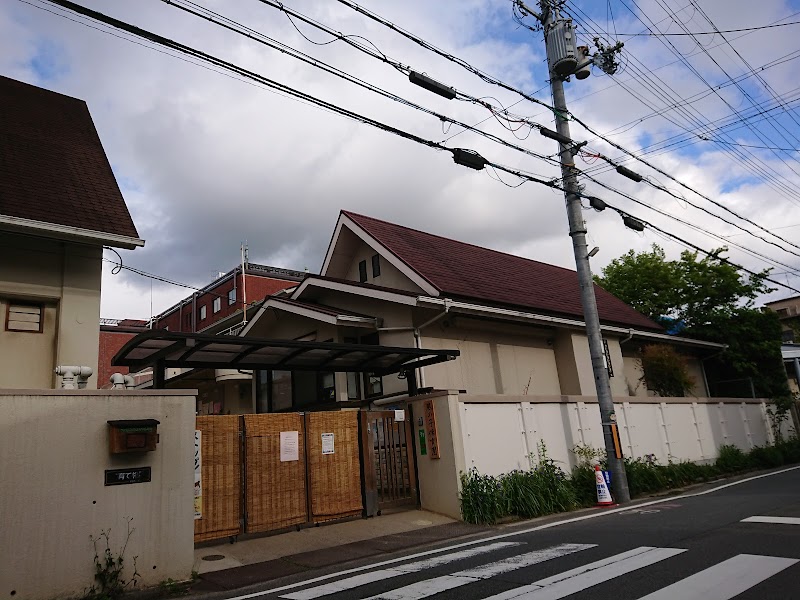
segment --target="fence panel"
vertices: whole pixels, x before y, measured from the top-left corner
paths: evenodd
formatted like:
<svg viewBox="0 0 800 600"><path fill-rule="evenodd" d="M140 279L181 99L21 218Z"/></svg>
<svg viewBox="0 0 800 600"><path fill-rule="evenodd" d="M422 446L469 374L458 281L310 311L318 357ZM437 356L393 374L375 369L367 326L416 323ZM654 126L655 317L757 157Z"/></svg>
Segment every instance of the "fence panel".
<svg viewBox="0 0 800 600"><path fill-rule="evenodd" d="M302 415L296 413L244 415L245 439L245 470L246 482L245 503L247 519L246 528L248 533L269 531L306 523L308 519L306 487L306 467L304 423ZM286 460L281 461L281 432L297 432L296 460L288 447Z"/></svg>
<svg viewBox="0 0 800 600"><path fill-rule="evenodd" d="M308 413L305 415L306 423L309 475L311 499L311 519L314 523L350 516L360 515L363 510L359 456L358 411Z"/></svg>
<svg viewBox="0 0 800 600"><path fill-rule="evenodd" d="M242 515L241 496L241 461L239 429L239 415L229 416L202 416L196 418L196 429L201 431L201 480L202 490L201 511L202 517L194 520L194 541L197 542L237 535L241 532Z"/></svg>

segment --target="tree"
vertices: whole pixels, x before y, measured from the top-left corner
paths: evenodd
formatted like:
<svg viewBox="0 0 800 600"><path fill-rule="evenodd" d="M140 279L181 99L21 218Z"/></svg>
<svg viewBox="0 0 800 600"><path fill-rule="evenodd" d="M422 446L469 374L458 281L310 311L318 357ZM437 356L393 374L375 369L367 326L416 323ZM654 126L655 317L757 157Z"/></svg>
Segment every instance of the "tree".
<svg viewBox="0 0 800 600"><path fill-rule="evenodd" d="M755 309L755 300L759 295L772 291L765 282L769 269L754 275L743 275L723 256L728 249L723 247L700 259L697 252L684 251L678 260L667 260L663 249L654 243L650 252L629 252L611 262L595 280L601 286L672 332L679 332L683 336L728 344L725 353L706 362L707 371L715 381L751 378L757 395L772 398L788 396L789 392L780 352L781 328L776 314ZM741 395L749 394L749 384L741 386Z"/></svg>

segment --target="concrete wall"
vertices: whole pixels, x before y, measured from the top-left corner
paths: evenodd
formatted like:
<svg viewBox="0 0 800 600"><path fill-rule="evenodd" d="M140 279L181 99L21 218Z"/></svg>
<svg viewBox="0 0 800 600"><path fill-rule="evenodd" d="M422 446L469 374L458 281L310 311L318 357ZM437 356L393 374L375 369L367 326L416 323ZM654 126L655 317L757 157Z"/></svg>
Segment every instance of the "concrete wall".
<svg viewBox="0 0 800 600"><path fill-rule="evenodd" d="M77 244L24 236L4 232L0 244L0 308L3 312L0 316L4 324L8 300L39 302L45 305L45 328L43 333L6 332L4 325L0 330L0 388L54 388L57 383L52 371L58 365L82 365L96 369L98 359L102 247ZM87 388L97 388L96 374L89 379Z"/></svg>
<svg viewBox="0 0 800 600"><path fill-rule="evenodd" d="M195 416L195 399L192 391L172 391L0 390L0 514L2 518L2 542L0 548L0 589L15 600L42 600L81 596L93 583L93 547L89 538L110 529L111 547L115 555L125 540L127 518L131 518L134 531L125 554L128 577L134 555L141 575L140 586L151 586L169 578L180 580L190 577L193 561L193 463ZM156 451L124 455L110 455L107 420L157 418L160 438ZM104 486L104 469L152 466L152 482L126 485Z"/></svg>
<svg viewBox="0 0 800 600"><path fill-rule="evenodd" d="M460 395L459 400L460 428L463 433L465 463L467 468L475 467L481 472L495 475L515 469L526 469L536 464L538 457L537 446L544 441L549 455L567 472L577 463L572 450L578 444L604 449L599 408L595 397L554 396L526 397ZM774 441L763 399L653 398L618 398L615 407L624 455L636 458L652 454L663 464L669 461L708 461L717 458L720 445L731 444L746 450Z"/></svg>
<svg viewBox="0 0 800 600"><path fill-rule="evenodd" d="M456 519L461 519L459 496L460 492L460 474L466 470L464 458L464 441L462 436L457 392L445 391L417 397L411 402L414 438L416 442L416 455L421 507L426 510L449 516ZM426 455L422 455L419 443L419 430L425 428L418 425L418 419L424 416L424 403L427 398L433 400L437 426L440 458L432 458L429 450Z"/></svg>

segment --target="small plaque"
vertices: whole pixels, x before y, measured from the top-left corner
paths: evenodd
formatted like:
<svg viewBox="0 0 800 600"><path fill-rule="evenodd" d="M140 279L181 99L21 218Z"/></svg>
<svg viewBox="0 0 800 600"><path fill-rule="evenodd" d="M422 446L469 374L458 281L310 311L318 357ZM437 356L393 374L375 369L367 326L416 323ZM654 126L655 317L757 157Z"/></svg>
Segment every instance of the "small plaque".
<svg viewBox="0 0 800 600"><path fill-rule="evenodd" d="M150 482L151 480L151 467L147 467L143 467L124 469L105 470L105 478L104 485L108 486Z"/></svg>

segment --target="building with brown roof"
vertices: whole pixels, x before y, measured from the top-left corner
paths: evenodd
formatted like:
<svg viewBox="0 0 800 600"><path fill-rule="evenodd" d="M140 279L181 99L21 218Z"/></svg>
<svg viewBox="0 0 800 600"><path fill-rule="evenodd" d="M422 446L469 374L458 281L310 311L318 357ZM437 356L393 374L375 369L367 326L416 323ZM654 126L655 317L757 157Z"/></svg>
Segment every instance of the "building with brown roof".
<svg viewBox="0 0 800 600"><path fill-rule="evenodd" d="M103 246L132 249L143 245L118 186L85 102L84 101L0 76L0 273L0 314L4 320L0 333L0 388L51 388L58 385L54 370L57 365L87 366L94 369L98 362L100 296ZM93 374L86 387L97 388L97 378Z"/></svg>
<svg viewBox="0 0 800 600"><path fill-rule="evenodd" d="M461 391L473 396L596 396L576 272L571 270L453 240L344 210L339 217L319 275L308 276L295 288L266 301L241 334L257 338L300 339L436 349L458 349L461 354L457 360L419 370L417 387ZM667 335L660 326L597 285L595 289L614 397L647 396L637 348L646 343L666 343L676 346L686 355L695 383L694 396L708 396L701 357L721 350L721 345ZM368 374L284 373L260 372L255 386L254 409L260 412L307 408L333 402L379 402L408 393L407 382L394 377L373 377Z"/></svg>

